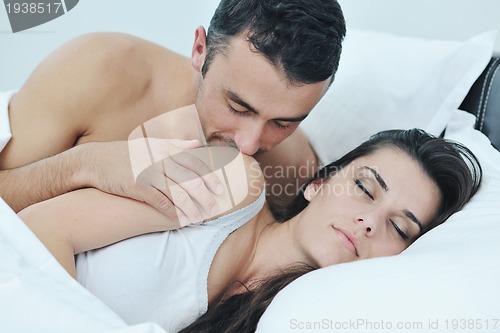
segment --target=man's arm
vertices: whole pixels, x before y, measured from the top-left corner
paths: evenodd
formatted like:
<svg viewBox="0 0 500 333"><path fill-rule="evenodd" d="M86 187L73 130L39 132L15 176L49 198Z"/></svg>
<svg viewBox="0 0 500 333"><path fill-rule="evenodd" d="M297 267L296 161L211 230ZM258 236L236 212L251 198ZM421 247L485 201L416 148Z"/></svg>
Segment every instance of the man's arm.
<svg viewBox="0 0 500 333"><path fill-rule="evenodd" d="M60 153L20 167L6 170L0 170L0 195L11 207L14 211L18 212L29 206L77 189L91 187L107 189L111 193L120 194L121 186L131 188L136 187L137 200L140 200L141 196L147 197L146 189L139 187L134 180L130 166L128 142L117 141L115 142L93 142L82 145L76 146ZM119 183L114 183L111 178L106 176L107 170L112 167L113 176L119 179ZM109 183L98 183L94 180L99 178L105 180L109 178Z"/></svg>
<svg viewBox="0 0 500 333"><path fill-rule="evenodd" d="M100 121L98 111L106 104L115 80L110 78L115 70L112 59L115 55L102 51L109 49L110 36L95 34L80 37L68 43L54 52L37 67L20 90L13 98L9 106L10 125L13 137L0 154L0 194L10 206L17 211L31 204L91 184L83 184L80 175L88 156L79 156L83 149L74 149L61 155L56 155L73 147L78 138L92 130L92 122Z"/></svg>
<svg viewBox="0 0 500 333"><path fill-rule="evenodd" d="M130 160L126 141L132 130L155 114L154 104L149 93L154 65L148 55L150 51L158 58L158 46L128 35L99 33L79 37L58 49L38 66L18 93L12 99L9 108L10 123L13 137L0 155L0 194L16 212L34 203L83 187L94 187L106 192L131 198L148 203L167 216L174 217L176 208L169 194L149 183L137 184L130 170ZM185 188L188 194L192 194L205 204L201 207L209 211L213 202L211 191L219 184L209 177L204 177L204 186L192 189ZM198 163L189 161L182 166L189 173L203 174L204 168ZM179 56L165 51L162 58L163 64L168 63L172 68L180 60ZM194 222L200 214L192 210L189 217ZM157 173L157 177L167 178L164 174Z"/></svg>
<svg viewBox="0 0 500 333"><path fill-rule="evenodd" d="M0 195L9 205L16 212L35 203L42 201L84 186L84 184L79 184L76 170L80 169L79 160L80 156L73 150L69 150L59 155L36 162L22 167L9 170L0 170Z"/></svg>
<svg viewBox="0 0 500 333"><path fill-rule="evenodd" d="M103 247L128 238L147 233L171 230L184 226L178 219L170 219L149 205L130 199L112 195L93 189L84 189L71 192L31 206L20 212L19 216L31 229L68 272L75 277L74 264L74 255L86 251ZM231 183L227 185L233 196L233 200L224 195L218 197L219 207L227 208L211 216L207 220L235 211L255 201L262 191L264 184L262 174L253 158L241 154L237 155L237 167L232 169L230 165L227 172L237 172L232 175L226 174ZM224 160L232 148L226 147L218 147L211 150L212 158L219 160ZM210 148L201 148L199 152L202 158L208 159L210 155L202 153ZM217 177L226 178L220 172ZM234 198L242 199L235 203Z"/></svg>

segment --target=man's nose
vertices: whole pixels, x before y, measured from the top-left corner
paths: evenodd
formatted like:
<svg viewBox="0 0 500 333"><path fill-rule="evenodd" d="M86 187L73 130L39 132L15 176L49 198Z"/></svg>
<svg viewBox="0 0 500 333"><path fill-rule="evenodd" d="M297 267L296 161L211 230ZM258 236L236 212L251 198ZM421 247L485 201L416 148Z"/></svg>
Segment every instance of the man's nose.
<svg viewBox="0 0 500 333"><path fill-rule="evenodd" d="M251 125L251 127L237 133L236 134L234 140L238 148L243 154L248 155L253 155L259 150L263 133L263 126L259 125Z"/></svg>

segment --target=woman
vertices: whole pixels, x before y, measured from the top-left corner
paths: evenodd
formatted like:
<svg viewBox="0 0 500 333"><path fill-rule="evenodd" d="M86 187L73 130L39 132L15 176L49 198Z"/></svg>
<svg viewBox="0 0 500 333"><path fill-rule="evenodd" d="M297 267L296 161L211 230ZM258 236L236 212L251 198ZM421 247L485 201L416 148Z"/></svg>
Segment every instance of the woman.
<svg viewBox="0 0 500 333"><path fill-rule="evenodd" d="M405 131L386 131L376 135L337 161L327 166L307 183L291 206L275 218L257 191L249 191L242 208L204 224L164 233L156 233L133 238L99 250L82 253L142 233L160 231L167 228L152 209L126 199L113 197L90 190L73 193L38 205L20 215L69 272L75 275L72 256L79 253L76 272L79 281L131 324L148 320L158 322L169 331L178 331L206 313L183 332L253 332L261 315L276 293L288 283L311 269L368 258L398 254L424 233L443 222L466 203L478 189L481 179L481 169L474 155L465 147L436 138L416 129ZM263 188L262 176L250 172L247 181L252 182L252 188ZM91 208L103 200L108 200L104 218ZM249 157L246 167L254 165ZM125 226L114 230L110 227Z"/></svg>

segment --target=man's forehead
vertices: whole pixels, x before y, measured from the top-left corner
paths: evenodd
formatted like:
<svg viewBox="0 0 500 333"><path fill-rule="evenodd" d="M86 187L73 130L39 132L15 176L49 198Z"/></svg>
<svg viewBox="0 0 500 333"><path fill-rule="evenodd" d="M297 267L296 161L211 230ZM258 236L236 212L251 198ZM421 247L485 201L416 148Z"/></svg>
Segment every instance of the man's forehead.
<svg viewBox="0 0 500 333"><path fill-rule="evenodd" d="M270 112L270 118L293 118L293 120L304 119L328 89L329 80L316 83L297 85L292 85L286 78L283 71L273 66L263 54L251 50L249 42L237 37L232 40L230 48L226 54L218 55L214 61L215 65L210 76L216 77L224 95L234 101L248 109L266 115Z"/></svg>

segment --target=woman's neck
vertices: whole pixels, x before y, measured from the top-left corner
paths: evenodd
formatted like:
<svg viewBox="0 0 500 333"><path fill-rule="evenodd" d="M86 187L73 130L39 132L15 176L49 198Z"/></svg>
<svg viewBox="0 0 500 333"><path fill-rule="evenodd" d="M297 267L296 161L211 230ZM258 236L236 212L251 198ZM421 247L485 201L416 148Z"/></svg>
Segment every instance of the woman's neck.
<svg viewBox="0 0 500 333"><path fill-rule="evenodd" d="M305 261L294 239L293 232L294 225L293 221L300 217L296 216L290 220L282 223L276 222L273 218L272 223L263 223L259 233L254 243L253 254L248 260L247 264L244 269L240 272L240 280L250 285L254 282L257 282L270 276L286 269L298 263L304 263ZM268 213L271 218L272 216L268 208L264 214L263 222Z"/></svg>
<svg viewBox="0 0 500 333"><path fill-rule="evenodd" d="M282 223L276 222L266 203L260 212L251 220L228 237L219 249L213 262L209 276L209 300L211 295L216 299L228 297L234 294L246 291L258 285L260 281L287 268L293 264L305 262L304 258L302 258L293 238L293 221L296 217L289 221ZM211 293L210 286L214 287Z"/></svg>

